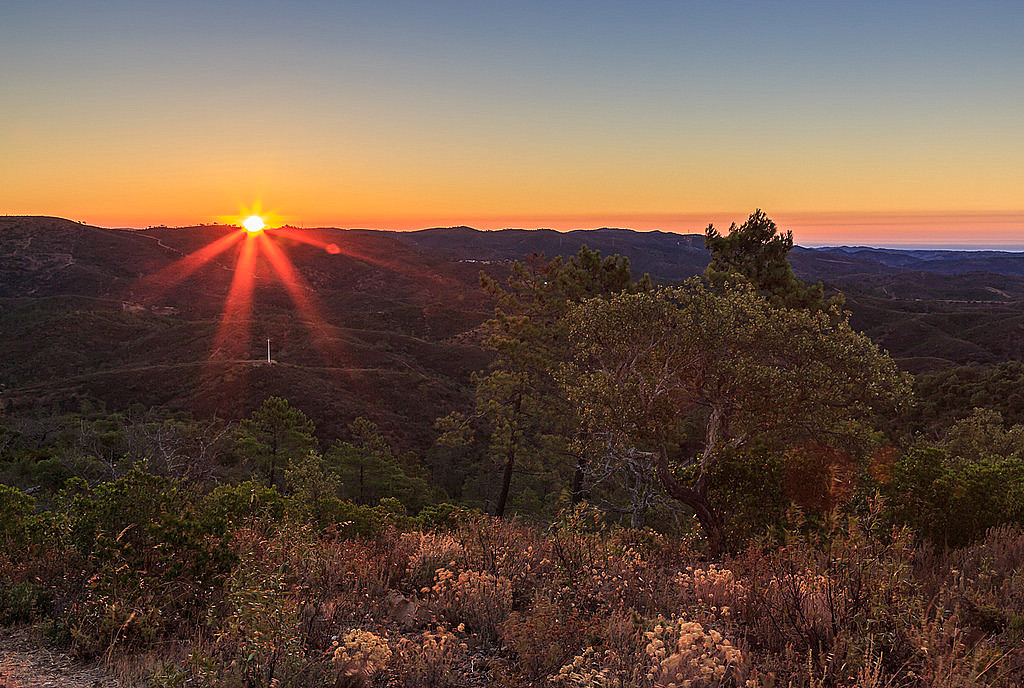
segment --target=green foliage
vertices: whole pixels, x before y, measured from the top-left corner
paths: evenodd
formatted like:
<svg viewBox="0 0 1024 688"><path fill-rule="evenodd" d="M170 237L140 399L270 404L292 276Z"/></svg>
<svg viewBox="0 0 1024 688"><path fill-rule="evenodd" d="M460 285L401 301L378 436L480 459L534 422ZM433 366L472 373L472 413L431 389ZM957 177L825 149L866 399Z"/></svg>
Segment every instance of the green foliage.
<svg viewBox="0 0 1024 688"><path fill-rule="evenodd" d="M565 316L571 303L586 297L648 290L651 281L646 277L634 283L626 257L605 257L584 247L566 262L560 256L549 261L536 253L523 262L514 262L506 287L481 272L481 285L498 301L494 317L483 324L487 347L496 354L490 372L474 376L476 396L473 416L454 414L440 422L443 443L459 446L478 441L490 469L481 482L492 486L491 473L502 472L498 496L482 500L492 504L494 513L502 516L510 502L527 511L553 513L561 504L565 490L581 459L570 446L579 422L556 381L557 368L567 359L567 333ZM579 484L571 487L573 501L580 499ZM514 477L519 488L511 490Z"/></svg>
<svg viewBox="0 0 1024 688"><path fill-rule="evenodd" d="M371 537L381 535L389 526L404 529L410 527L411 523L407 516L407 512L403 504L395 498L383 498L376 506L366 506L340 500L336 502L335 522L340 526L340 532L349 536Z"/></svg>
<svg viewBox="0 0 1024 688"><path fill-rule="evenodd" d="M226 541L223 519L204 518L195 508L195 495L178 482L133 469L116 481L61 494L53 518L58 551L67 551L63 556L82 562L82 568L67 572L76 585L86 586L81 598L71 604L71 612L61 620L77 651L87 655L102 651L112 642L148 642L174 631L181 623L194 622L214 599L235 558Z"/></svg>
<svg viewBox="0 0 1024 688"><path fill-rule="evenodd" d="M786 257L793 246L792 231L780 233L776 224L759 208L741 225L731 224L727 235L723 236L710 224L705 231L705 247L711 252L711 260L704 275L712 285L721 286L739 276L749 281L761 295L771 300L774 305L792 308L808 308L823 309L839 303L835 301L824 303L822 284L808 287L796 279Z"/></svg>
<svg viewBox="0 0 1024 688"><path fill-rule="evenodd" d="M201 482L224 472L232 426L217 420L195 421L187 415L157 408L148 410L134 407L123 413L109 413L84 403L79 412L6 418L0 426L0 481L34 491L42 503L49 503L69 480L76 478L95 483L116 479L134 466L139 466L148 473Z"/></svg>
<svg viewBox="0 0 1024 688"><path fill-rule="evenodd" d="M269 485L282 489L284 483L284 472L291 461L302 458L316 447L315 428L312 422L299 410L293 407L287 400L273 396L266 399L250 417L242 422L239 449L265 477Z"/></svg>
<svg viewBox="0 0 1024 688"><path fill-rule="evenodd" d="M430 501L433 494L426 472L412 453L396 456L387 440L381 433L377 425L363 418L357 418L349 427L351 441L335 443L326 455L325 466L338 480L337 491L340 496L362 505L375 504L384 498L393 497L399 499L410 511L417 511Z"/></svg>
<svg viewBox="0 0 1024 688"><path fill-rule="evenodd" d="M710 468L709 497L711 501L722 508L723 524L728 542L739 544L748 542L767 533L778 533L784 523L786 514L792 503L791 496L786 488L786 468L783 454L764 443L752 442L745 446L727 450Z"/></svg>
<svg viewBox="0 0 1024 688"><path fill-rule="evenodd" d="M222 622L221 643L230 637L236 655L230 665L232 672L240 675L244 685L261 686L273 686L280 677L293 677L299 674L303 663L301 638L291 630L300 625L300 608L294 596L289 594L288 571L273 558L266 562L251 556L242 560L229 581L226 602L229 611Z"/></svg>
<svg viewBox="0 0 1024 688"><path fill-rule="evenodd" d="M228 527L240 524L250 520L277 521L283 517L285 509L285 501L275 488L251 480L235 484L226 484L217 486L203 499L200 508L205 518L221 523Z"/></svg>
<svg viewBox="0 0 1024 688"><path fill-rule="evenodd" d="M908 524L939 545L962 546L981 538L989 528L1006 523L1024 524L1024 426L1017 425L1005 430L999 412L976 409L973 415L954 424L938 444L919 443L900 456L894 463L886 489L891 496L894 518Z"/></svg>
<svg viewBox="0 0 1024 688"><path fill-rule="evenodd" d="M17 489L0 483L0 542L8 548L20 547L27 543L30 536L31 523L35 509L35 501L30 495L26 495Z"/></svg>
<svg viewBox="0 0 1024 688"><path fill-rule="evenodd" d="M38 611L45 607L47 602L46 589L38 583L30 581L13 582L0 578L0 625L24 623L31 621Z"/></svg>
<svg viewBox="0 0 1024 688"><path fill-rule="evenodd" d="M38 580L14 580L16 562L33 557L35 546L44 541L45 527L35 510L35 499L14 488L0 484L0 624L24 622L31 620L35 612L42 607L47 599L45 584Z"/></svg>
<svg viewBox="0 0 1024 688"><path fill-rule="evenodd" d="M713 291L695 279L681 288L587 300L570 311L570 338L575 350L575 363L564 375L568 392L594 435L623 455L632 455L656 468L658 479L671 496L695 510L714 550L723 543L722 519L708 501L708 490L715 477L714 468L726 452L756 441L763 449L779 451L825 435L843 448L864 452L877 442L870 425L894 411L908 394L908 382L890 359L865 337L854 332L835 307L828 312L775 307L746 284L725 284ZM697 437L685 435L693 427L701 428ZM670 448L676 448L674 461L669 459Z"/></svg>
<svg viewBox="0 0 1024 688"><path fill-rule="evenodd" d="M1009 361L993 366L961 366L930 374L915 376L915 391L916 403L910 411L906 422L910 430L923 432L930 437L937 437L954 422L967 416L976 408L984 408L998 411L1008 424L1015 425L1024 424L1024 363L1017 361Z"/></svg>
<svg viewBox="0 0 1024 688"><path fill-rule="evenodd" d="M337 496L342 487L340 480L327 466L321 453L316 451L311 451L306 456L291 463L285 472L285 484L289 494L305 500L316 500L331 496Z"/></svg>
<svg viewBox="0 0 1024 688"><path fill-rule="evenodd" d="M479 512L446 502L425 506L416 517L416 527L424 531L438 531L449 532L455 529L465 519L479 517Z"/></svg>
<svg viewBox="0 0 1024 688"><path fill-rule="evenodd" d="M45 495L54 495L72 475L70 468L57 456L52 448L39 449L20 447L9 450L0 461L0 481L10 485L17 485L26 488L37 488Z"/></svg>

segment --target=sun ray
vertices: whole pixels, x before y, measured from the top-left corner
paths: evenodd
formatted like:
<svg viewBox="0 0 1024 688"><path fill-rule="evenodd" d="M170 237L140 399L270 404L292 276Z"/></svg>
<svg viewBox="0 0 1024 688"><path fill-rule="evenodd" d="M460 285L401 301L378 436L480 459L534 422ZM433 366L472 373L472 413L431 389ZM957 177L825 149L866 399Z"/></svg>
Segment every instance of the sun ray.
<svg viewBox="0 0 1024 688"><path fill-rule="evenodd" d="M368 251L354 248L344 237L337 237L338 241L326 241L312 233L318 230L305 230L292 227L282 227L272 232L276 235L322 249L333 255L344 255L387 270L401 273L435 283L452 284L453 280L440 274L400 261L371 254Z"/></svg>
<svg viewBox="0 0 1024 688"><path fill-rule="evenodd" d="M271 275L283 286L303 327L308 331L311 343L329 376L338 376L337 383L351 385L352 381L343 375L352 361L347 359L339 345L339 333L324 316L315 293L278 242L288 240L322 249L333 255L342 254L388 270L403 270L403 266L358 249L344 250L333 241L324 241L317 231L292 228L256 228L254 221L247 228L240 217L235 229L141 280L138 284L152 296L158 296L184 281L209 262L237 246L231 278L211 346L204 377L219 389L233 388L236 394L244 394L250 372L248 365L238 369L238 362L252 363L262 358L251 351L253 331L257 275Z"/></svg>
<svg viewBox="0 0 1024 688"><path fill-rule="evenodd" d="M232 229L229 233L152 274L143 277L138 283L139 288L149 291L151 296L158 297L174 286L182 282L199 269L232 246L243 237L244 232Z"/></svg>
<svg viewBox="0 0 1024 688"><path fill-rule="evenodd" d="M297 310L304 318L305 324L310 333L313 344L322 358L325 365L329 367L337 367L342 358L341 353L334 343L336 338L329 331L326 320L322 315L312 290L295 268L291 261L268 235L260 235L260 248L280 280Z"/></svg>
<svg viewBox="0 0 1024 688"><path fill-rule="evenodd" d="M257 236L247 234L241 248L214 342L210 357L232 360L244 357L249 344L255 266L257 253Z"/></svg>

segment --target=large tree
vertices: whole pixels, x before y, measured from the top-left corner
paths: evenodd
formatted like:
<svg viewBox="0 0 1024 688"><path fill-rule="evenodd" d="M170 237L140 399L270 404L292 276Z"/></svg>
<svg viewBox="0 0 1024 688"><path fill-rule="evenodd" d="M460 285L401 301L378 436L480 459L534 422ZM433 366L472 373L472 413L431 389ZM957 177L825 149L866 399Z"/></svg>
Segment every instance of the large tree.
<svg viewBox="0 0 1024 688"><path fill-rule="evenodd" d="M562 473L572 473L571 500L579 500L582 456L574 456L569 443L579 427L574 410L568 403L554 375L567 358L567 333L565 317L571 303L584 298L650 289L649 278L633 282L626 257L605 257L585 247L567 260L534 254L522 262L516 261L505 286L481 272L481 284L496 300L495 316L483 324L487 347L496 354L490 370L474 377L476 387L475 412L468 415L455 414L441 420L442 440L449 443L481 442L492 462L500 466L501 478L493 509L501 517L507 508L514 474L524 468L556 490Z"/></svg>
<svg viewBox="0 0 1024 688"><path fill-rule="evenodd" d="M426 473L413 453L395 455L391 446L375 423L360 417L348 426L350 441L337 441L326 454L326 464L342 482L340 496L362 505L374 505L387 496L398 498L410 511L419 511L433 496Z"/></svg>
<svg viewBox="0 0 1024 688"><path fill-rule="evenodd" d="M694 511L714 554L723 551L725 539L721 506L713 503L710 494L717 467L727 451L751 444L782 449L810 440L830 442L863 430L872 417L890 410L907 392L907 381L890 358L862 335L853 331L838 308L828 312L775 307L746 281L723 281L713 290L696 278L680 288L586 300L570 309L568 322L575 363L564 375L569 396L583 416L589 429L609 446L632 448L633 455L645 457L667 494ZM699 439L688 435L693 427L701 428Z"/></svg>

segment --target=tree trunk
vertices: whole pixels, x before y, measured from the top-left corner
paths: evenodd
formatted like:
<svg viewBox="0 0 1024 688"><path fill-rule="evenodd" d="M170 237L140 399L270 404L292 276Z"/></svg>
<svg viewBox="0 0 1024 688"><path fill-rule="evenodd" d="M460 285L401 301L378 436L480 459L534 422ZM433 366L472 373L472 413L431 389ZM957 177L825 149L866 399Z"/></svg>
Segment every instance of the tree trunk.
<svg viewBox="0 0 1024 688"><path fill-rule="evenodd" d="M725 553L725 532L721 517L715 512L707 498L707 487L704 474L699 477L695 488L690 488L683 485L672 474L668 464L667 453L663 445L656 459L656 471L660 481L670 496L694 510L696 516L708 540L709 554L717 559Z"/></svg>
<svg viewBox="0 0 1024 688"><path fill-rule="evenodd" d="M522 399L521 395L517 395L514 404L512 428L510 433L501 490L495 510L495 516L500 517L504 516L516 456L517 442L517 429Z"/></svg>
<svg viewBox="0 0 1024 688"><path fill-rule="evenodd" d="M510 439L508 446L504 471L501 489L495 511L495 516L499 517L503 517L510 488L510 484L515 460L516 448L515 441Z"/></svg>
<svg viewBox="0 0 1024 688"><path fill-rule="evenodd" d="M705 495L698 495L698 499L691 502L684 502L693 509L707 537L710 555L716 558L721 557L725 552L725 533L721 518L711 507L707 500Z"/></svg>
<svg viewBox="0 0 1024 688"><path fill-rule="evenodd" d="M630 527L633 529L639 529L643 527L648 509L648 486L644 476L639 471L633 471L633 485L631 491L631 512Z"/></svg>
<svg viewBox="0 0 1024 688"><path fill-rule="evenodd" d="M631 505L630 524L630 528L636 530L642 528L646 517L646 508L639 504L635 496Z"/></svg>
<svg viewBox="0 0 1024 688"><path fill-rule="evenodd" d="M575 506L583 501L586 496L583 490L583 485L585 474L585 459L582 455L578 457L573 477L571 489L571 505Z"/></svg>
<svg viewBox="0 0 1024 688"><path fill-rule="evenodd" d="M280 489L278 483L279 439L277 433L273 432L271 439L271 453L270 462L269 481L270 487Z"/></svg>

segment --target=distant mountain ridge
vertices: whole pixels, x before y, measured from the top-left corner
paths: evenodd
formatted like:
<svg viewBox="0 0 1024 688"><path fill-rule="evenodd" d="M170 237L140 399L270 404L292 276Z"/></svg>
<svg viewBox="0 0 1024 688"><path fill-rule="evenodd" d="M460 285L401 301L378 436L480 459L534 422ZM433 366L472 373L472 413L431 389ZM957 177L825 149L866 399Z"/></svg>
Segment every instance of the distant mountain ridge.
<svg viewBox="0 0 1024 688"><path fill-rule="evenodd" d="M548 256L575 254L583 244L606 255L618 253L629 257L634 270L664 281L676 281L701 273L709 261L702 234L680 234L658 231L643 232L618 228L603 228L562 232L549 229L506 229L485 231L462 226L403 232L388 232L400 241L422 250L437 252L457 260L515 260L534 251ZM894 274L906 271L917 271L948 275L978 272L1007 275L1024 275L1024 253L983 250L977 251L918 249L896 249L849 246L811 248L796 246L790 255L790 261L799 277L816 281L843 276L867 274Z"/></svg>
<svg viewBox="0 0 1024 688"><path fill-rule="evenodd" d="M685 235L662 232L640 232L626 229L606 228L560 232L549 229L510 229L483 231L465 227L429 229L409 232L390 232L397 240L424 251L436 252L456 260L517 260L534 252L550 257L576 254L583 245L607 255L621 254L629 257L633 272L651 274L653 278L669 281L684 279L702 272L709 261L702 235Z"/></svg>
<svg viewBox="0 0 1024 688"><path fill-rule="evenodd" d="M326 437L343 437L345 425L360 415L374 420L407 447L433 443L432 423L438 414L464 406L471 372L487 366L487 355L462 335L487 317L492 305L478 286L478 270L472 266L420 253L384 233L336 230L303 231L317 246L278 235L273 240L294 267L295 291L316 302L318 313L302 312L270 261L257 254L251 273L252 308L244 338L233 337L240 354L218 359L214 344L233 293L242 240L184 271L181 260L239 230L222 226L128 230L102 229L58 218L0 216L0 413L42 407L76 408L83 400L115 410L137 403L224 417L245 416L270 394L290 398L314 419ZM274 365L265 365L266 338L272 338Z"/></svg>
<svg viewBox="0 0 1024 688"><path fill-rule="evenodd" d="M915 373L963 363L995 363L1005 360L1024 360L1024 254L989 250L977 251L851 247L797 247L788 256L797 277L810 282L823 282L830 291L841 291L852 314L850 323L889 351L903 367ZM627 255L634 273L647 273L662 283L676 283L703 272L709 260L703 236L604 228L561 233L550 230L512 230L482 231L458 227L394 233L395 239L426 252L435 252L455 260L510 261L531 252L553 255L576 253L583 244L607 254Z"/></svg>
<svg viewBox="0 0 1024 688"><path fill-rule="evenodd" d="M252 323L245 356L229 361L211 360L213 344L239 261L239 242L180 279L168 278L167 267L238 229L222 226L129 230L100 228L58 218L0 216L0 409L36 404L74 403L75 399L96 399L115 409L134 402L233 416L246 413L271 393L293 398L332 437L356 415L367 415L412 446L428 441L433 417L467 403L471 372L487 366L476 329L494 307L478 285L480 270L504 281L512 262L535 252L550 256L575 254L581 246L629 257L634 273L648 273L661 283L676 283L702 272L708 263L703 236L607 228L569 232L518 229L483 231L460 227L403 232L325 228L297 230L313 243L270 232L304 286L321 306L325 326L314 332L266 260L260 258L254 267ZM796 247L789 256L797 276L844 293L854 327L867 333L912 373L957 364L1024 360L1024 255L1000 252ZM278 365L257 367L269 336ZM323 361L316 348L331 347L342 357Z"/></svg>

